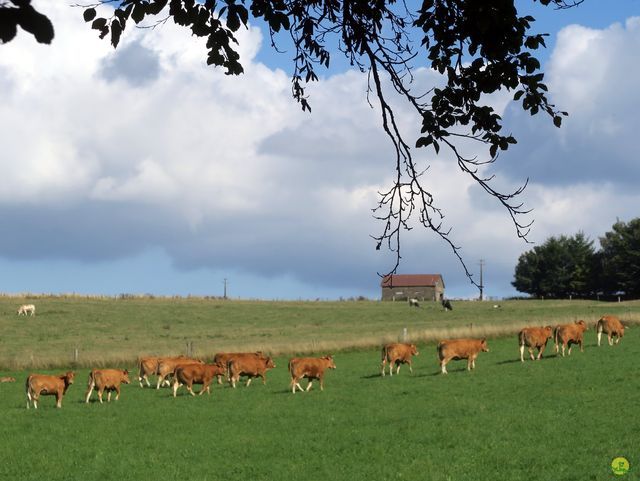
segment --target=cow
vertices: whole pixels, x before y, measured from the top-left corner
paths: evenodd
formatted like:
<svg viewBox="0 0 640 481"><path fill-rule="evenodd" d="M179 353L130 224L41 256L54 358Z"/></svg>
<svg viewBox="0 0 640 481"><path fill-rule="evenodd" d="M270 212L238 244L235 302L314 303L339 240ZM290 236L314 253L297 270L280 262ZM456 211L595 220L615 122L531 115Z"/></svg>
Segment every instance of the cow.
<svg viewBox="0 0 640 481"><path fill-rule="evenodd" d="M157 374L158 376L156 389L159 389L161 385L165 385L169 386L171 384L167 377L173 374L173 373L178 366L194 364L203 364L203 361L184 357L177 358L165 358L159 360Z"/></svg>
<svg viewBox="0 0 640 481"><path fill-rule="evenodd" d="M236 357L251 356L259 357L263 354L261 351L257 351L253 353L246 353L248 352L240 353L237 352L233 353L226 352L216 354L213 359L214 363L227 368L224 374L226 381L229 382L230 378L228 368L229 361ZM217 383L222 385L222 375L217 375Z"/></svg>
<svg viewBox="0 0 640 481"><path fill-rule="evenodd" d="M548 342L553 336L553 329L550 325L543 327L531 327L523 328L518 334L518 338L521 362L524 362L524 350L527 346L531 360L535 359L540 360ZM538 349L538 356L534 358L533 349Z"/></svg>
<svg viewBox="0 0 640 481"><path fill-rule="evenodd" d="M28 377L25 384L27 399L27 409L33 403L34 408L37 409L40 395L56 395L56 407L61 409L62 398L74 381L75 374L72 370L57 376L53 375L31 374Z"/></svg>
<svg viewBox="0 0 640 481"><path fill-rule="evenodd" d="M412 355L420 355L415 344L397 343L392 343L383 346L381 354L381 371L383 378L385 374L386 363L389 362L389 373L392 377L394 365L397 365L397 369L396 374L399 374L401 364L408 364L409 366L410 373L412 373Z"/></svg>
<svg viewBox="0 0 640 481"><path fill-rule="evenodd" d="M618 344L620 340L624 335L625 327L617 316L609 315L604 315L596 322L596 327L598 346L601 346L601 337L603 332L607 334L608 342L609 346L613 345L613 337L616 336L615 344Z"/></svg>
<svg viewBox="0 0 640 481"><path fill-rule="evenodd" d="M193 384L201 384L202 388L198 394L201 395L206 391L210 395L210 385L213 379L218 376L224 375L226 371L226 367L216 364L191 364L189 365L179 365L175 370L173 376L173 396L176 397L177 390L182 384L186 385L188 391L192 396L196 396L192 389Z"/></svg>
<svg viewBox="0 0 640 481"><path fill-rule="evenodd" d="M246 385L248 387L252 379L257 377L261 377L264 385L266 382L266 370L277 367L270 356L265 357L263 354L257 355L254 353L241 356L234 356L228 363L229 381L234 389L241 376L247 376L248 378Z"/></svg>
<svg viewBox="0 0 640 481"><path fill-rule="evenodd" d="M107 399L109 403L110 401L112 391L116 391L116 395L115 400L118 401L120 394L120 386L122 383L129 384L130 382L128 370L112 369L93 369L89 375L85 403L89 403L90 397L95 387L97 390L98 396L100 403L103 403L102 394L106 390L108 395Z"/></svg>
<svg viewBox="0 0 640 481"><path fill-rule="evenodd" d="M3 383L14 382L17 380L13 377L9 377L11 376L7 377L0 377L0 383Z"/></svg>
<svg viewBox="0 0 640 481"><path fill-rule="evenodd" d="M442 302L442 305L445 310L445 311L449 311L453 310L451 302L447 299L442 299L441 304Z"/></svg>
<svg viewBox="0 0 640 481"><path fill-rule="evenodd" d="M475 361L480 351L489 353L489 349L487 345L486 338L481 339L464 339L442 340L437 344L437 352L442 374L447 374L446 365L450 360L456 360L467 359L467 370L475 369Z"/></svg>
<svg viewBox="0 0 640 481"><path fill-rule="evenodd" d="M320 358L291 358L288 364L288 368L291 376L291 383L292 391L295 395L296 389L304 391L299 383L300 379L305 378L309 380L306 388L307 393L311 388L313 380L317 379L320 383L320 388L323 392L323 383L324 373L326 369L337 369L332 356L328 355Z"/></svg>
<svg viewBox="0 0 640 481"><path fill-rule="evenodd" d="M567 345L568 347L568 353L570 356L573 343L574 344L579 344L581 352L583 352L583 341L584 333L588 328L584 320L579 320L574 323L559 325L555 328L554 333L555 351L559 352L559 345L562 344L562 355L564 358Z"/></svg>
<svg viewBox="0 0 640 481"><path fill-rule="evenodd" d="M17 313L19 315L25 315L25 317L28 313L29 315L34 316L35 314L35 305L31 304L24 304L26 305L22 305L18 308Z"/></svg>
<svg viewBox="0 0 640 481"><path fill-rule="evenodd" d="M158 365L161 360L176 359L180 359L184 360L189 358L183 355L175 357L159 357L155 356L147 357L143 357L138 359L138 365L139 371L138 380L142 389L143 387L143 381L146 382L147 387L151 387L149 380L149 375L157 375L158 371Z"/></svg>
<svg viewBox="0 0 640 481"><path fill-rule="evenodd" d="M409 298L408 301L410 307L420 307L418 299L414 298Z"/></svg>

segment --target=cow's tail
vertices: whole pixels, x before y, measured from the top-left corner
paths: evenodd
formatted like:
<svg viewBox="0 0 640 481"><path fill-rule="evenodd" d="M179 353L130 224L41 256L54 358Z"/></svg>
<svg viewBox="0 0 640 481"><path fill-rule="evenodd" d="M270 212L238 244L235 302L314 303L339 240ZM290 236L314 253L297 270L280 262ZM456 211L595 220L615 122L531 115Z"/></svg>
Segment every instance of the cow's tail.
<svg viewBox="0 0 640 481"><path fill-rule="evenodd" d="M95 385L95 381L94 372L92 369L89 374L87 387L88 389L94 386Z"/></svg>
<svg viewBox="0 0 640 481"><path fill-rule="evenodd" d="M388 352L388 348L386 345L382 347L381 356L381 362L385 361L385 360L387 357Z"/></svg>
<svg viewBox="0 0 640 481"><path fill-rule="evenodd" d="M601 332L602 332L603 329L602 328L604 323L604 319L602 318L601 318L596 322L595 329L596 333Z"/></svg>
<svg viewBox="0 0 640 481"><path fill-rule="evenodd" d="M518 338L519 346L524 346L525 344L525 334L523 330L521 330L518 334Z"/></svg>

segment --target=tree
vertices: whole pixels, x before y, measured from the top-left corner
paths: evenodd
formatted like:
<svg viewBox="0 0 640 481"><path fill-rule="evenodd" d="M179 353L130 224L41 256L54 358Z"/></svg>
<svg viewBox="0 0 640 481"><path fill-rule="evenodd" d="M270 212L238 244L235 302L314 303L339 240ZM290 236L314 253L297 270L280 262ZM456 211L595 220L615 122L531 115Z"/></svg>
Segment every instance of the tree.
<svg viewBox="0 0 640 481"><path fill-rule="evenodd" d="M539 297L546 297L559 298L572 296L581 297L587 297L594 293L596 286L594 275L594 261L596 254L593 244L583 233L579 233L572 237L562 236L549 238L542 245L537 246L521 255L516 266L513 285L518 291L527 293Z"/></svg>
<svg viewBox="0 0 640 481"><path fill-rule="evenodd" d="M499 153L517 142L514 136L502 133L502 120L492 107L484 105L482 95L506 89L514 93L513 98L533 115L541 111L547 113L558 128L567 113L559 111L548 101L539 62L532 53L545 45L544 34L531 32L534 17L519 15L513 0L474 1L470 0L425 0L412 10L407 3L394 0L241 0L102 0L84 7L83 18L116 48L127 25L154 27L171 20L199 37L207 37L207 64L223 68L228 75L242 74L243 69L237 50L236 31L249 25L249 17L267 24L275 49L277 34L287 32L294 46L292 94L303 110L312 110L305 88L307 82L318 80L317 67L328 67L331 57L330 46L336 45L353 66L368 74L369 84L367 98L374 97L381 113L382 127L395 149L394 181L388 190L381 192L374 216L382 222L382 232L374 238L378 250L383 244L396 253L396 263L391 272L395 272L400 262L400 231L411 229L410 221L414 220L443 239L458 258L471 282L477 286L447 228L443 226L444 212L424 185L423 176L428 168L426 161L415 156L413 148L431 149L437 156L443 148L452 154L459 168L505 208L515 227L517 236L526 240L531 223L522 221L520 216L528 212L517 199L527 183L511 192L500 192L491 185L492 176L482 175L482 167L495 161ZM390 95L397 95L406 102L421 120L421 135L410 141L400 129L390 102ZM430 86L421 90L415 81L415 68L425 66L441 73L442 87ZM15 7L26 8L30 0L0 0L0 19ZM584 0L538 0L541 4L562 9L573 7ZM465 152L466 143L478 143L485 147L486 157L480 159ZM1 40L7 41L14 37L10 33Z"/></svg>
<svg viewBox="0 0 640 481"><path fill-rule="evenodd" d="M627 222L618 221L612 225L612 231L605 233L604 237L600 237L602 270L603 270L604 292L610 294L621 291L629 298L640 298L640 217Z"/></svg>
<svg viewBox="0 0 640 481"><path fill-rule="evenodd" d="M31 33L38 42L43 43L50 44L54 36L54 30L51 21L43 14L35 10L30 3L31 0L0 0L0 43L6 43L14 39L17 34L18 26L27 32Z"/></svg>

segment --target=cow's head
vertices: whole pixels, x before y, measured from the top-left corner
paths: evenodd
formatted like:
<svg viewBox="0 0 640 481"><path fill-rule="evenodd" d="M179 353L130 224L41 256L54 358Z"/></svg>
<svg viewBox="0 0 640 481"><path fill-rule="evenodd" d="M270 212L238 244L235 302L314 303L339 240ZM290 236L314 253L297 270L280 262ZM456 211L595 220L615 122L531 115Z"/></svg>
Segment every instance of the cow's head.
<svg viewBox="0 0 640 481"><path fill-rule="evenodd" d="M126 369L122 371L121 380L122 383L129 384L130 382L129 373L127 369Z"/></svg>
<svg viewBox="0 0 640 481"><path fill-rule="evenodd" d="M327 355L329 356L324 356L323 359L327 361L327 367L331 369L336 369L336 368L332 355Z"/></svg>
<svg viewBox="0 0 640 481"><path fill-rule="evenodd" d="M410 351L412 355L419 355L419 353L415 344L410 344Z"/></svg>
<svg viewBox="0 0 640 481"><path fill-rule="evenodd" d="M548 325L543 328L545 334L547 338L549 338L553 336L553 327Z"/></svg>
<svg viewBox="0 0 640 481"><path fill-rule="evenodd" d="M276 366L272 358L270 356L265 358L265 367L268 368L275 368Z"/></svg>
<svg viewBox="0 0 640 481"><path fill-rule="evenodd" d="M484 339L481 339L481 343L480 346L482 351L485 352L489 352L489 349L487 343L486 338L482 338Z"/></svg>
<svg viewBox="0 0 640 481"><path fill-rule="evenodd" d="M74 380L75 374L73 371L69 371L65 373L63 377L65 381L65 384L70 385L74 383Z"/></svg>
<svg viewBox="0 0 640 481"><path fill-rule="evenodd" d="M579 320L574 323L580 327L582 331L584 331L588 330L588 327L584 320Z"/></svg>

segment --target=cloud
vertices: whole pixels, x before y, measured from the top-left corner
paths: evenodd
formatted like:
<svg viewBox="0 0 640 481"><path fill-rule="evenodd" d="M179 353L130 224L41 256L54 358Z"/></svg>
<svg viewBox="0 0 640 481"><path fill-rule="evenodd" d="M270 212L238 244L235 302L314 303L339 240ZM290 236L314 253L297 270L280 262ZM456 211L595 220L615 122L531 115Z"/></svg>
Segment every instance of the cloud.
<svg viewBox="0 0 640 481"><path fill-rule="evenodd" d="M121 79L127 82L134 87L141 87L146 86L158 79L161 73L160 63L157 54L150 49L142 45L138 42L133 42L120 48L110 57L103 59L99 73L106 81L114 81Z"/></svg>

